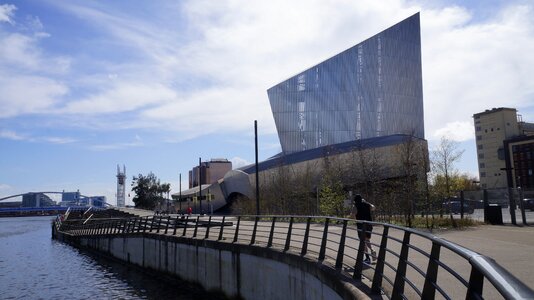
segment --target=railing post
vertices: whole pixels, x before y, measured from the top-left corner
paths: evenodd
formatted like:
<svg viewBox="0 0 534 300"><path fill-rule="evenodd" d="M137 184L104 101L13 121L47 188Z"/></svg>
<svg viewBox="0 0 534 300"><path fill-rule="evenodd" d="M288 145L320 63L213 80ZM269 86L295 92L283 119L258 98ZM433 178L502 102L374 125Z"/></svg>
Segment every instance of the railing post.
<svg viewBox="0 0 534 300"><path fill-rule="evenodd" d="M379 294L381 290L385 260L386 251L388 242L388 237L389 227L384 225L382 235L381 242L374 274L373 278L372 287L372 292Z"/></svg>
<svg viewBox="0 0 534 300"><path fill-rule="evenodd" d="M475 267L472 265L469 282L466 298L467 299L482 299L483 286L484 278L483 274Z"/></svg>
<svg viewBox="0 0 534 300"><path fill-rule="evenodd" d="M392 300L399 299L403 299L404 290L405 284L405 280L407 265L410 237L411 233L409 231L405 231L399 259L397 268L396 273L392 295Z"/></svg>
<svg viewBox="0 0 534 300"><path fill-rule="evenodd" d="M290 246L291 238L292 234L292 230L294 218L292 217L290 217L290 221L289 224L288 229L285 246L284 248L284 252L289 250Z"/></svg>
<svg viewBox="0 0 534 300"><path fill-rule="evenodd" d="M211 223L212 216L210 215L208 220L208 224L206 230L205 239L208 239L209 238L209 234Z"/></svg>
<svg viewBox="0 0 534 300"><path fill-rule="evenodd" d="M367 223L363 223L361 229L358 226L359 223L357 223L357 235L358 237L359 243L357 255L354 270L353 279L360 281L361 279L362 272L363 268L363 258L365 251L365 234L367 230Z"/></svg>
<svg viewBox="0 0 534 300"><path fill-rule="evenodd" d="M250 243L250 245L253 245L255 242L255 240L257 228L259 218L257 215L255 218L254 228L253 226L253 231Z"/></svg>
<svg viewBox="0 0 534 300"><path fill-rule="evenodd" d="M189 218L189 214L186 218L185 225L184 223L184 228L182 236L185 236L186 235L186 231L188 224Z"/></svg>
<svg viewBox="0 0 534 300"><path fill-rule="evenodd" d="M484 210L483 208L484 214L484 223L489 223L488 212L489 206L488 193L486 189L484 189L483 192L483 198Z"/></svg>
<svg viewBox="0 0 534 300"><path fill-rule="evenodd" d="M123 224L122 230L123 229L122 233L127 233L127 229L128 219L124 219L123 222L124 226Z"/></svg>
<svg viewBox="0 0 534 300"><path fill-rule="evenodd" d="M338 251L336 261L335 267L336 269L340 269L342 267L343 263L344 251L346 235L347 224L347 220L343 220L343 225L340 239Z"/></svg>
<svg viewBox="0 0 534 300"><path fill-rule="evenodd" d="M234 236L233 243L236 243L238 239L238 238L240 223L241 216L238 216L236 228Z"/></svg>
<svg viewBox="0 0 534 300"><path fill-rule="evenodd" d="M126 220L125 229L125 233L130 233L131 231L132 224L132 220L133 219L129 218L127 219Z"/></svg>
<svg viewBox="0 0 534 300"><path fill-rule="evenodd" d="M223 217L219 233L218 240L222 240L223 238L223 231L225 224L225 216L223 216Z"/></svg>
<svg viewBox="0 0 534 300"><path fill-rule="evenodd" d="M168 216L167 217L167 222L164 234L166 235L168 232L169 225L170 223L170 218L172 217Z"/></svg>
<svg viewBox="0 0 534 300"><path fill-rule="evenodd" d="M301 252L301 256L305 256L307 252L308 242L309 236L309 232L311 220L311 217L308 217L307 220L305 232L303 240L302 248Z"/></svg>
<svg viewBox="0 0 534 300"><path fill-rule="evenodd" d="M176 235L177 228L179 223L179 216L176 216L174 223L173 234L174 235Z"/></svg>
<svg viewBox="0 0 534 300"><path fill-rule="evenodd" d="M197 216L197 218L195 224L194 232L193 237L195 238L197 235L198 225L200 216Z"/></svg>
<svg viewBox="0 0 534 300"><path fill-rule="evenodd" d="M328 234L329 218L326 218L325 222L324 227L321 245L318 259L319 261L323 261L325 257L325 255L327 240Z"/></svg>
<svg viewBox="0 0 534 300"><path fill-rule="evenodd" d="M141 221L139 222L139 226L141 226L143 230L143 233L147 232L146 231L146 225L148 222L148 216L141 218ZM141 231L141 228L139 228L139 231Z"/></svg>
<svg viewBox="0 0 534 300"><path fill-rule="evenodd" d="M137 233L140 233L141 232L143 219L142 217L138 217L137 228Z"/></svg>
<svg viewBox="0 0 534 300"><path fill-rule="evenodd" d="M428 264L425 281L422 294L423 299L435 299L435 294L438 271L438 263L440 255L440 251L441 247L437 242L433 242Z"/></svg>
<svg viewBox="0 0 534 300"><path fill-rule="evenodd" d="M150 226L149 232L152 232L154 223L155 222L156 216L153 216L151 221Z"/></svg>
<svg viewBox="0 0 534 300"><path fill-rule="evenodd" d="M158 219L157 225L157 229L156 233L158 233L159 235L161 225L162 217L163 216L159 216Z"/></svg>
<svg viewBox="0 0 534 300"><path fill-rule="evenodd" d="M272 246L273 237L274 233L274 231L276 220L276 216L273 216L271 228L267 245L268 248Z"/></svg>

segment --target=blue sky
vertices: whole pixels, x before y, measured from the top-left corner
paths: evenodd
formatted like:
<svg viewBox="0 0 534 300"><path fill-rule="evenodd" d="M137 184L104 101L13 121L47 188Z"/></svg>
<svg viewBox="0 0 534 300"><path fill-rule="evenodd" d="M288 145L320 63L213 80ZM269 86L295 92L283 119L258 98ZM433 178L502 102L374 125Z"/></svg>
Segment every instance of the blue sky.
<svg viewBox="0 0 534 300"><path fill-rule="evenodd" d="M259 121L260 160L267 158L281 151L267 97L266 90L277 83L347 48L417 12L421 11L425 121L425 133L431 147L443 136L456 140L465 152L457 169L477 175L477 168L472 115L491 107L516 107L526 121L534 121L534 82L531 78L534 67L534 5L531 1L402 1L398 0L320 1L307 0L285 1L50 1L0 1L0 197L30 191L80 190L85 195L106 195L110 203L115 204L116 165L126 165L128 178L151 171L178 191L178 176L182 172L182 187L187 187L187 172L199 159L228 158L238 167L254 161L253 121Z"/></svg>

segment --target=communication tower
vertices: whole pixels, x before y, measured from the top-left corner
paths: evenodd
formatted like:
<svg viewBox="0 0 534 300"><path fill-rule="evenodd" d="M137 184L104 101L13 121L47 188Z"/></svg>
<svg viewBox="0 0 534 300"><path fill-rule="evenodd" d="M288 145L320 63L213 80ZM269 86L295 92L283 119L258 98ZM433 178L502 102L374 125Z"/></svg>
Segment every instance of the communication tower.
<svg viewBox="0 0 534 300"><path fill-rule="evenodd" d="M123 170L121 173L120 167L121 166L117 165L117 207L124 207L125 205L125 190L126 174L125 167L123 164Z"/></svg>

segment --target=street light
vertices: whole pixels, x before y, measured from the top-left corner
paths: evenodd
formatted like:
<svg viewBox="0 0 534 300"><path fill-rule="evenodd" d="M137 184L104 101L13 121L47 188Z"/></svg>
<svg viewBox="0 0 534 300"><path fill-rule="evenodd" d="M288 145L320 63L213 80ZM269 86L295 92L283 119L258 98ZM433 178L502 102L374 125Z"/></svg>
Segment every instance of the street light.
<svg viewBox="0 0 534 300"><path fill-rule="evenodd" d="M511 221L513 225L518 225L516 224L515 207L515 200L513 196L512 189L512 173L511 173L513 169L512 167L507 167L505 168L500 168L500 170L506 171L507 177L508 192L510 209L509 209L511 217Z"/></svg>

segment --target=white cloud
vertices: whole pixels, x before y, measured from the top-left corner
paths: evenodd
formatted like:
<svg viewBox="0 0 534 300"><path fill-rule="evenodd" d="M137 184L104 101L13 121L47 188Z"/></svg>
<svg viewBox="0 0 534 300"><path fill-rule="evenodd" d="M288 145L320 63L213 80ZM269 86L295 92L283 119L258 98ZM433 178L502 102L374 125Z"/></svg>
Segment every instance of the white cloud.
<svg viewBox="0 0 534 300"><path fill-rule="evenodd" d="M11 186L7 184L0 184L0 190L4 190L11 189Z"/></svg>
<svg viewBox="0 0 534 300"><path fill-rule="evenodd" d="M58 108L51 117L60 119L65 115L73 116L77 123L100 129L153 128L169 131L177 136L174 140L181 140L208 133L249 131L252 120L258 119L267 133L274 133L275 129L266 91L271 86L350 47L416 12L421 10L426 136L431 139L453 131L457 140L469 139L472 114L493 107L506 106L527 107L534 92L534 81L529 80L534 64L534 15L532 6L510 4L496 15L474 22L473 12L459 6L427 7L399 0L377 1L370 0L325 2L316 0L254 2L242 0L212 2L214 1L183 1L178 8L161 7L162 11L157 19L137 18L126 11L117 11L99 4L62 4L57 6L95 28L100 34L94 37L95 45L119 46L125 57L135 56L119 63L92 61L90 49L85 54L91 62L98 66L93 73L76 76L74 81L57 79L53 76L41 77L33 83L0 82L0 104L8 104L0 114L4 117L38 111L51 112L51 108ZM10 65L36 71L48 55L42 53L37 37L11 33L3 38L7 47L0 48L0 52L8 54ZM188 25L185 29L172 22L163 27L161 21L178 20ZM32 22L36 31L44 27L37 16ZM93 146L101 149L126 146L121 144ZM6 101L3 91L10 91L10 98L23 101ZM36 86L29 96L23 86ZM79 86L85 90L83 95L74 94ZM66 58L64 64L69 72L70 59ZM54 56L56 64L63 56Z"/></svg>
<svg viewBox="0 0 534 300"><path fill-rule="evenodd" d="M455 139L474 139L473 129L468 130L472 135L467 137L468 125L472 128L472 115L493 107L529 107L534 91L534 82L529 79L534 66L534 28L534 12L531 6L509 6L493 18L480 23L471 23L472 15L462 8L454 8L435 11L425 11L422 15L423 64L426 132L430 138L439 137L446 131L451 132L452 128L464 131L453 133Z"/></svg>
<svg viewBox="0 0 534 300"><path fill-rule="evenodd" d="M0 118L13 117L21 114L36 113L42 113L47 112L55 106L60 101L59 99L67 93L68 89L64 84L49 78L38 76L22 76L3 74L0 71L0 108Z"/></svg>
<svg viewBox="0 0 534 300"><path fill-rule="evenodd" d="M14 15L14 11L17 9L15 5L9 4L3 4L1 5L0 6L0 22L6 22L12 24L14 24L14 21L12 19Z"/></svg>
<svg viewBox="0 0 534 300"><path fill-rule="evenodd" d="M41 140L54 144L64 144L76 142L77 140L72 138L66 137L42 137Z"/></svg>
<svg viewBox="0 0 534 300"><path fill-rule="evenodd" d="M443 137L459 142L468 140L473 139L474 134L474 130L472 122L450 122L452 123L447 123L445 127L437 129L432 136L435 139L440 139Z"/></svg>
<svg viewBox="0 0 534 300"><path fill-rule="evenodd" d="M138 135L134 136L134 141L130 142L115 143L105 144L94 145L88 148L91 150L96 151L101 151L114 150L130 148L135 147L140 147L144 145L142 138Z"/></svg>
<svg viewBox="0 0 534 300"><path fill-rule="evenodd" d="M100 93L97 93L86 98L68 103L61 111L62 113L81 114L79 115L90 114L117 113L131 111L151 105L168 102L177 98L175 92L170 88L160 84L154 84L139 82L127 82L125 83L118 83Z"/></svg>
<svg viewBox="0 0 534 300"><path fill-rule="evenodd" d="M2 129L0 132L0 138L8 139L17 141L36 142L40 143L42 142L54 144L64 144L76 142L78 140L68 137L41 136L37 137L19 133L12 130Z"/></svg>
<svg viewBox="0 0 534 300"><path fill-rule="evenodd" d="M27 138L15 132L10 130L3 129L1 130L0 131L0 138L3 138L13 140L24 140Z"/></svg>
<svg viewBox="0 0 534 300"><path fill-rule="evenodd" d="M229 160L232 162L232 167L233 169L237 169L244 166L253 164L245 159L238 157L234 157Z"/></svg>

